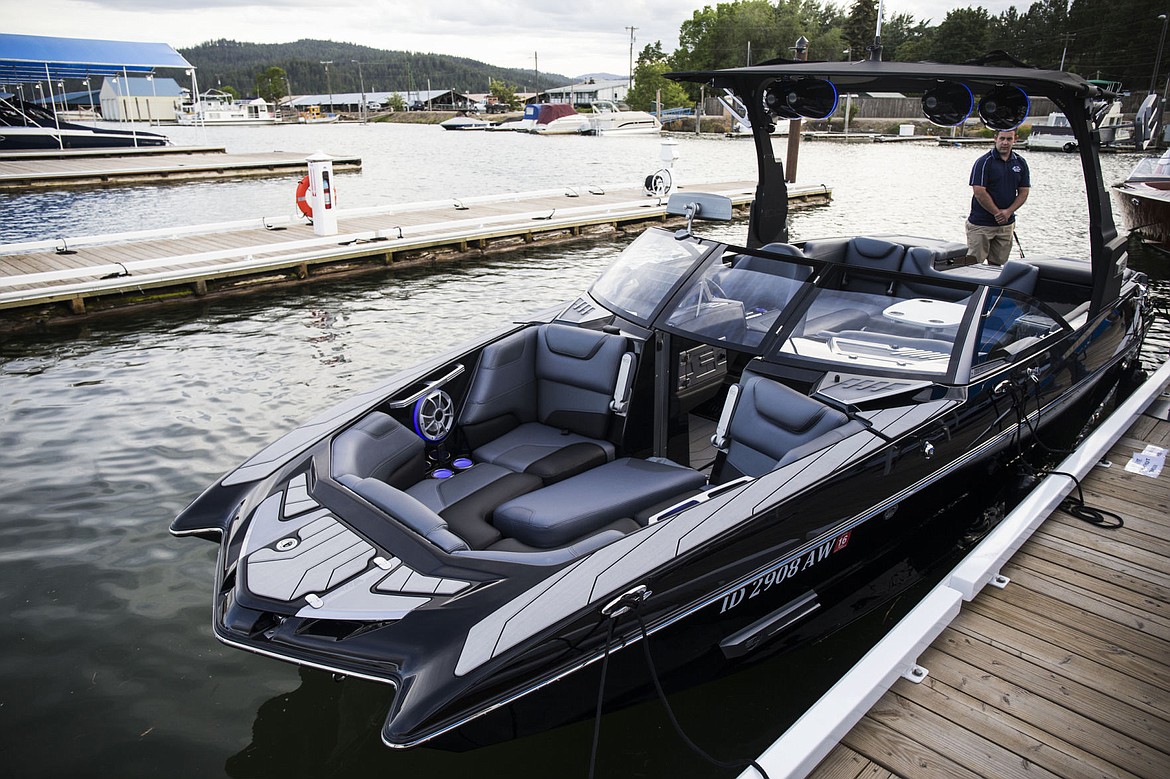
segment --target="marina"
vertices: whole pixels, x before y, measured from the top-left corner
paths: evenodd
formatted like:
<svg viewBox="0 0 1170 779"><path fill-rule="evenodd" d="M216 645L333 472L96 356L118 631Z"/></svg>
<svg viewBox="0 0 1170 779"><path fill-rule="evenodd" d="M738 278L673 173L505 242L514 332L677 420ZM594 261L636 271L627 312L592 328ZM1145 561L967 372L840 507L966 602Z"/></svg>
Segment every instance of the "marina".
<svg viewBox="0 0 1170 779"><path fill-rule="evenodd" d="M103 762L127 776L271 776L376 771L457 777L485 767L513 776L584 773L592 723L570 724L548 733L459 754L425 749L396 753L379 745L379 730L391 693L379 685L280 664L213 644L208 635L205 578L215 559L207 545L167 539L164 524L209 482L287 429L289 419L310 419L333 401L481 332L514 322L515 312L562 304L605 268L630 237L609 222L573 241L573 224L539 225L530 242L524 228L604 190L618 199L604 216L621 212L621 202L662 205L637 190L584 183L619 178L582 169L527 183L540 205L523 203L527 193L499 194L532 170L514 168L493 182L475 170L455 188L418 173L380 167L399 147L458 142L462 154L483 153L474 143L406 129L378 136L356 127L383 156L362 149L363 173L339 177L355 220L324 243L355 236L371 242L338 250L394 248L394 274L326 274L328 264L354 261L336 253L322 263L320 285L300 286L295 264L281 283L226 297L194 295L195 281L183 280L194 306L121 310L120 316L100 320L68 313L58 333L0 335L3 464L11 479L1 492L13 519L4 529L6 616L13 630L3 685L28 701L21 711L0 710L0 722L12 736L11 764L18 775L53 775ZM1166 744L1118 741L1117 755L1035 727L1018 736L1000 686L986 692L967 680L980 665L941 648L914 657L929 671L922 686L898 681L893 694L821 765L821 776L912 776L923 755L933 775L1075 775L1076 765L1161 777ZM213 182L110 193L119 206L157 198L141 218L166 221L102 257L110 233L48 212L35 234L18 220L8 242L63 266L38 268L46 285L125 284L67 264L89 257L108 273L188 270L167 263L205 253L207 262L239 262L289 237L286 260L308 261L320 238L294 216L239 218L241 212L279 213L271 204L292 200L288 181ZM891 626L878 614L873 625L815 645L807 655L765 661L732 677L668 694L690 732L716 755L757 755L827 689ZM826 176L830 153L806 148L805 176L832 193L834 205L792 211L790 228L802 241L838 231L838 208L868 202L893 171L927 163L958 181L956 203L911 199L893 221L873 207L870 229L925 234L964 209L967 158L954 149L893 145L832 150L854 173L849 181ZM1128 449L1167 440L1163 424L1144 418L1107 454L1114 468L1093 473L1086 485L1093 506L1109 493L1124 496L1127 527L1142 537L1112 541L1119 558L1094 554L1096 569L1078 561L1081 577L1105 577L1116 603L1102 608L1099 596L1042 588L1089 613L1132 611L1160 594L1160 581L1144 574L1163 566L1156 525L1164 502L1153 480L1119 480ZM732 776L679 748L655 700L605 713L599 775ZM1020 606L1002 605L1014 587L1030 587L1078 556L1080 524L1066 519L1050 521L1016 559L1002 567L1013 582L942 633L960 643L991 630L987 621L1032 621L1037 609L1071 622L1037 594ZM1052 251L1041 224L1077 237L1084 219L1053 203L1069 179L1067 159L1035 164L1044 175L1021 236L1030 254ZM657 145L629 146L521 146L527 137L497 153L553 167L556 155L605 158L608 172L647 171ZM1108 648L1094 656L1125 667L1105 677L1138 696L1149 690L1122 677L1159 672L1160 627L1119 661ZM925 719L941 742L957 742L956 722L996 736L946 753L922 734ZM684 162L705 154L734 170L733 144L702 139L684 147ZM984 652L999 669L1004 656L1036 646L1004 628ZM728 180L726 193L750 197L750 185L704 170L690 175L683 193ZM510 214L512 237L476 233L498 208ZM415 249L393 243L413 211L403 203L420 205ZM1154 298L1164 300L1166 287L1156 263L1131 256L1131 263L1152 274ZM199 245L235 223L259 243L230 238L218 246ZM960 700L959 713L924 714L928 698ZM74 752L50 748L61 727L78 735ZM745 228L741 217L716 232L739 243ZM1007 680L1021 688L1044 672L1028 668ZM791 663L804 659L809 679L792 680ZM155 242L173 242L163 254L139 253ZM1085 689L1083 701L1123 709ZM1116 565L1150 581L1122 581ZM1155 367L1166 359L1163 342L1150 355ZM7 202L20 208L36 194L21 194ZM1017 769L1021 752L1037 767ZM182 210L191 197L207 210ZM208 185L232 196L208 198ZM435 248L459 262L438 262ZM1076 677L1088 688L1094 671ZM1029 724L1044 715L1028 708Z"/></svg>

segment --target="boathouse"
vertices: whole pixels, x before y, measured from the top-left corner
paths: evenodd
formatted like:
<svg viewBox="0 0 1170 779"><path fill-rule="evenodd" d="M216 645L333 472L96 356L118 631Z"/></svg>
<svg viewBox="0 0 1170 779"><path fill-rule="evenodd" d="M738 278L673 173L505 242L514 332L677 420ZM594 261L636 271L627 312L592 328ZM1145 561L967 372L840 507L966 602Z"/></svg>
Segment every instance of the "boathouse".
<svg viewBox="0 0 1170 779"><path fill-rule="evenodd" d="M175 122L175 113L181 106L183 90L173 78L156 77L149 74L143 77L128 77L118 76L104 78L100 92L101 117L108 121Z"/></svg>

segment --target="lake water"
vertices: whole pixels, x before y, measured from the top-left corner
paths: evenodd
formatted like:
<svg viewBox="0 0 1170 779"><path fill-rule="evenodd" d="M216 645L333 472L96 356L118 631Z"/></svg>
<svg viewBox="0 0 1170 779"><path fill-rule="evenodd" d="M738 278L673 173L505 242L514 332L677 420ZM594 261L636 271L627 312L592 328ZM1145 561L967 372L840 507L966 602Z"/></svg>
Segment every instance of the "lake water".
<svg viewBox="0 0 1170 779"><path fill-rule="evenodd" d="M390 699L390 688L309 671L223 647L210 636L210 591L215 545L168 535L170 519L209 483L302 419L422 358L468 339L484 328L568 298L591 282L625 241L617 239L569 247L537 248L433 270L329 282L237 300L191 305L34 335L0 336L0 567L0 758L5 776L22 777L97 776L137 777L585 776L593 725L583 723L461 755L423 748L399 753L382 747L377 732ZM342 208L559 187L638 181L660 165L656 138L548 138L508 134L446 133L427 125L336 125L254 128L164 128L177 142L225 145L231 151L291 149L359 154L365 168L337 178ZM851 145L805 142L799 180L833 187L834 204L793 213L793 239L847 232L897 232L962 240L969 166L981 150L915 145ZM297 175L281 178L0 196L0 242L290 214ZM806 651L673 696L679 715L697 740L722 758L754 756L887 625L882 617ZM599 776L733 776L736 772L710 768L682 748L653 700L605 717ZM1019 219L1024 251L1039 254L1087 244L1080 169L1071 155L1030 153L1034 190ZM748 141L682 137L677 175L687 182L755 178L754 154ZM1137 160L1121 155L1104 158L1107 184L1122 179ZM1132 263L1165 280L1165 258L1138 254ZM745 227L739 222L719 231L738 238ZM1151 358L1165 359L1164 339Z"/></svg>

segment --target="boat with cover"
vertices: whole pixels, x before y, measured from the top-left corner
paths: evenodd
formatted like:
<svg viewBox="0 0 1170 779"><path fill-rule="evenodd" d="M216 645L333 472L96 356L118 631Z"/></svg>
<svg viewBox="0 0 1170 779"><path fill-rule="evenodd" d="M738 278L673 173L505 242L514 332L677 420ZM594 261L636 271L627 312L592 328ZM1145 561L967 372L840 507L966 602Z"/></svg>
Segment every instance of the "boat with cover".
<svg viewBox="0 0 1170 779"><path fill-rule="evenodd" d="M134 130L116 130L68 122L43 107L17 99L10 94L0 94L0 151L150 147L170 145L170 140L161 134Z"/></svg>
<svg viewBox="0 0 1170 779"><path fill-rule="evenodd" d="M772 62L745 68L671 75L736 93L748 105L760 176L744 245L695 235L695 220L731 218L731 201L713 194L676 192L668 209L687 220L678 231L652 227L626 247L590 288L563 306L500 329L402 372L294 429L219 479L173 520L172 533L216 540L212 629L228 645L309 667L391 684L397 689L381 733L391 747L505 738L589 714L605 667L604 701L620 704L651 688L641 650L651 652L661 678L678 685L807 643L889 603L988 531L1012 499L1007 466L1061 424L1079 428L1135 367L1147 322L1144 277L1126 268L1125 242L1115 229L1085 106L1099 91L1076 75L1019 67L871 62ZM1084 169L1091 245L995 267L963 264L963 243L898 233L789 241L785 174L769 133L773 122L832 113L838 89L922 95L925 113L940 124L963 122L979 94L982 118L995 128L1023 121L1017 102L1028 94L1052 97L1070 119Z"/></svg>

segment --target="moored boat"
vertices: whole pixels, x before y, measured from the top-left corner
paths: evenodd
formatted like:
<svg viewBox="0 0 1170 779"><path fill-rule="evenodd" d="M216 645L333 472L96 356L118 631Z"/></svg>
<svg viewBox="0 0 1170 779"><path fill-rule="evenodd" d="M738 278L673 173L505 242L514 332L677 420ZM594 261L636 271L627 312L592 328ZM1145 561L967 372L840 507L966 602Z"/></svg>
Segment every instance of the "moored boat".
<svg viewBox="0 0 1170 779"><path fill-rule="evenodd" d="M303 111L298 112L297 122L301 124L316 124L335 123L339 121L339 117L336 113L323 111L320 106L315 104L307 106Z"/></svg>
<svg viewBox="0 0 1170 779"><path fill-rule="evenodd" d="M618 104L612 101L596 101L591 104L592 112L589 116L589 133L599 135L639 135L660 133L662 126L657 117L647 112L630 110L627 106Z"/></svg>
<svg viewBox="0 0 1170 779"><path fill-rule="evenodd" d="M117 130L69 122L42 107L19 100L10 94L0 94L0 151L152 147L170 145L170 140L161 134L134 130Z"/></svg>
<svg viewBox="0 0 1170 779"><path fill-rule="evenodd" d="M1122 86L1116 82L1100 80L1089 82L1098 87L1102 92L1092 103L1092 121L1097 130L1101 146L1115 147L1134 143L1135 122L1126 120L1121 109L1120 91ZM1050 112L1043 122L1033 123L1027 142L1028 150L1052 150L1070 152L1076 151L1078 142L1068 119L1062 112Z"/></svg>
<svg viewBox="0 0 1170 779"><path fill-rule="evenodd" d="M1149 157L1141 159L1125 182L1118 184L1113 190L1127 229L1140 235L1147 240L1165 246L1170 246L1170 151L1159 157Z"/></svg>
<svg viewBox="0 0 1170 779"><path fill-rule="evenodd" d="M271 105L259 97L249 101L237 101L231 94L220 90L213 89L205 92L196 101L185 104L175 112L176 122L181 125L224 126L258 126L275 124L281 119L272 109Z"/></svg>
<svg viewBox="0 0 1170 779"><path fill-rule="evenodd" d="M1133 367L1148 323L1143 277L1126 269L1125 243L1114 228L1086 105L1099 89L1072 74L1012 67L866 62L782 63L673 76L733 90L748 108L761 175L745 241L696 236L695 221L732 217L728 199L690 191L672 195L670 211L688 222L676 232L652 227L622 251L592 287L567 304L490 333L405 371L293 430L221 478L174 520L171 531L218 541L212 629L228 645L298 664L390 683L397 689L381 735L392 746L420 745L501 711L509 734L527 727L512 713L533 703L537 728L584 712L598 695L580 695L600 663L633 664L642 645L652 649L660 672L677 680L746 662L818 637L896 598L994 521L956 522L954 506L994 504L1008 464L1061 423L1080 426ZM942 124L962 123L980 94L985 124L1002 130L1023 120L1014 103L1027 93L1052 97L1069 117L1085 174L1090 254L1013 259L1001 267L964 265L965 245L941 236L850 234L792 242L787 230L787 186L768 131L776 121L825 117L835 107L838 88L921 95L929 117ZM621 701L637 685L623 674L605 694Z"/></svg>
<svg viewBox="0 0 1170 779"><path fill-rule="evenodd" d="M471 131L472 130L487 130L492 124L485 120L470 116L465 113L461 113L442 122L438 125L445 130Z"/></svg>

